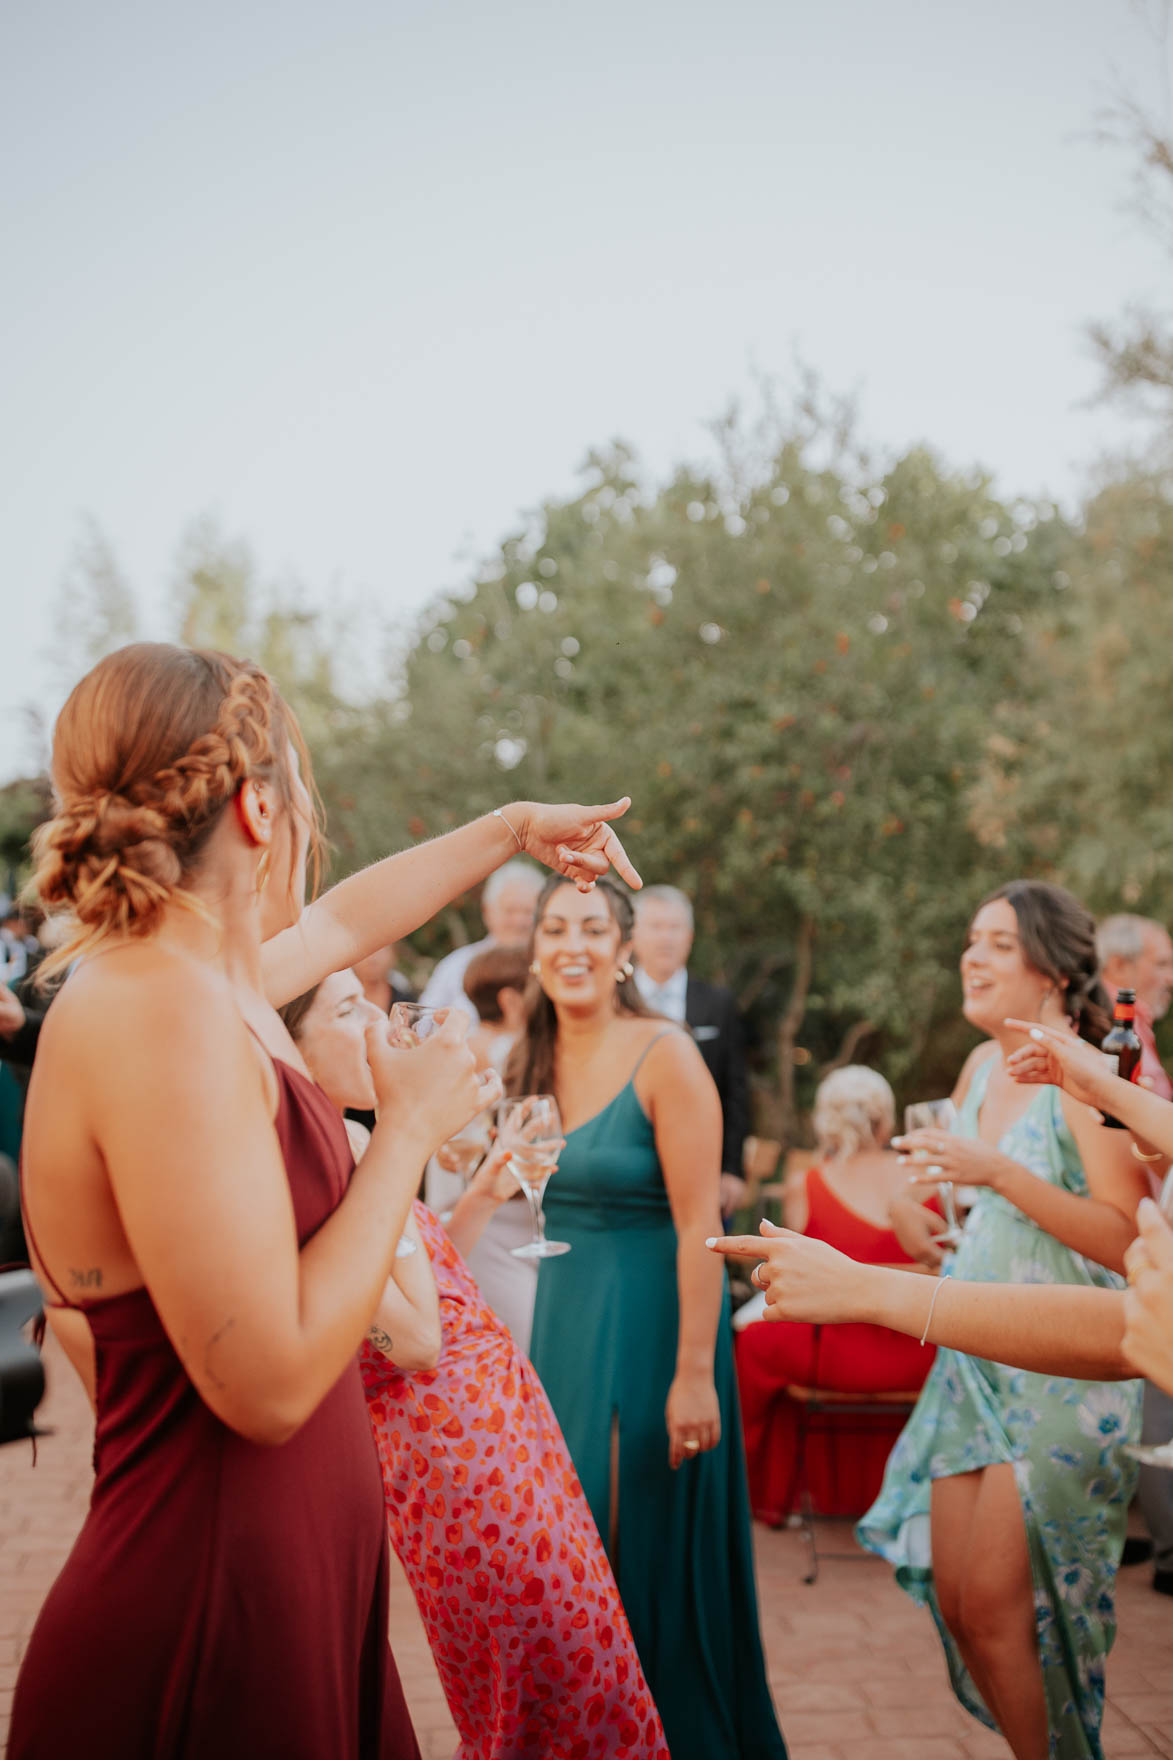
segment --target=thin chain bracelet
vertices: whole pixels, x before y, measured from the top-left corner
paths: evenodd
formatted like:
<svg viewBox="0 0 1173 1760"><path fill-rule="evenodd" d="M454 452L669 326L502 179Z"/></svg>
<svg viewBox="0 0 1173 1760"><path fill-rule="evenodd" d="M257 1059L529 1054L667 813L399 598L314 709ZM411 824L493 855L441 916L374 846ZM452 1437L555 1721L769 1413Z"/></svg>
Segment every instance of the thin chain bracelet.
<svg viewBox="0 0 1173 1760"><path fill-rule="evenodd" d="M922 1346L926 1345L936 1303L943 1285L949 1278L951 1273L947 1271L938 1279L931 1301L923 1332L919 1341Z"/></svg>
<svg viewBox="0 0 1173 1760"><path fill-rule="evenodd" d="M504 813L502 809L492 809L492 816L498 817L509 829L516 843L518 848L524 852L524 845L518 834Z"/></svg>

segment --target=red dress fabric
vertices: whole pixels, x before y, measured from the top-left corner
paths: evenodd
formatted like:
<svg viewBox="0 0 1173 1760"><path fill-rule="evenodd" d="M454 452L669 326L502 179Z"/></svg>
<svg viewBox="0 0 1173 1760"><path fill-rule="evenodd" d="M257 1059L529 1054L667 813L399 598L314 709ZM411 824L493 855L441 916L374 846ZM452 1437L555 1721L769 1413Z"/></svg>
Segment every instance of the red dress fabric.
<svg viewBox="0 0 1173 1760"><path fill-rule="evenodd" d="M435 1369L406 1374L367 1343L360 1358L382 1471L390 1537L415 1593L461 1742L459 1760L670 1760L608 1561L552 1409L532 1366L485 1302L467 1266L430 1210L416 1203L415 1218L433 1265L440 1299L444 1346Z"/></svg>
<svg viewBox="0 0 1173 1760"><path fill-rule="evenodd" d="M288 1443L268 1448L247 1441L214 1417L189 1380L144 1287L84 1305L96 1346L95 1482L86 1522L41 1611L16 1685L8 1760L270 1760L418 1760L418 1750L388 1644L389 1569L381 1488L357 1358ZM340 1202L354 1165L340 1116L308 1078L275 1060L281 1094L276 1123L302 1245Z"/></svg>
<svg viewBox="0 0 1173 1760"><path fill-rule="evenodd" d="M815 1386L847 1393L919 1389L933 1363L934 1350L886 1328L866 1324L814 1325L761 1321L736 1332L736 1359L752 1509L759 1519L777 1525L797 1504L797 1407L784 1391L788 1385ZM861 1515L878 1496L888 1455L906 1417L903 1413L823 1418L806 1442L806 1476L816 1514L849 1517ZM858 1262L877 1264L910 1263L892 1230L873 1224L845 1205L814 1167L807 1176L808 1219L805 1234L826 1241Z"/></svg>

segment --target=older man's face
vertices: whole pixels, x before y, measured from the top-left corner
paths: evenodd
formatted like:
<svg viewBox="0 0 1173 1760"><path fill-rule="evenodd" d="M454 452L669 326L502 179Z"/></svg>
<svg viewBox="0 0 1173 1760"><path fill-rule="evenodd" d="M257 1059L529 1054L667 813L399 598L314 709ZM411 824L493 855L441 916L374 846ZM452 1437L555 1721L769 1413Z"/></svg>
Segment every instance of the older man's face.
<svg viewBox="0 0 1173 1760"><path fill-rule="evenodd" d="M679 906L669 901L652 900L638 907L633 938L633 949L637 962L654 983L664 983L687 962L693 941L693 932L686 912Z"/></svg>
<svg viewBox="0 0 1173 1760"><path fill-rule="evenodd" d="M1173 942L1165 930L1155 926L1146 933L1143 951L1135 963L1135 987L1139 1001L1143 1004L1153 1020L1160 1020L1168 1010L1173 989Z"/></svg>
<svg viewBox="0 0 1173 1760"><path fill-rule="evenodd" d="M526 947L532 933L538 889L526 883L509 881L490 903L484 905L482 914L488 934L501 945Z"/></svg>

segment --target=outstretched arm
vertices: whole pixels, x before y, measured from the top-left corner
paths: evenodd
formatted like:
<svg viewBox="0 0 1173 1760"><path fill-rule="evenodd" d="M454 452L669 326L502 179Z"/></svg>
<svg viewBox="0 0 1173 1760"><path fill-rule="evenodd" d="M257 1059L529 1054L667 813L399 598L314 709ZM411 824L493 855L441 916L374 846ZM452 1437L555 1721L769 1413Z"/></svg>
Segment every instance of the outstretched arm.
<svg viewBox="0 0 1173 1760"><path fill-rule="evenodd" d="M767 1295L766 1319L834 1323L860 1321L881 1325L915 1338L1029 1371L1092 1379L1128 1379L1138 1372L1123 1354L1124 1296L1118 1291L1075 1286L976 1284L859 1264L822 1242L762 1224L764 1237L723 1237L708 1244L719 1255L761 1263L756 1278Z"/></svg>
<svg viewBox="0 0 1173 1760"><path fill-rule="evenodd" d="M521 850L586 890L611 867L632 887L642 884L610 822L626 813L630 800L596 806L550 806L518 801L444 836L389 857L340 883L306 908L296 923L267 942L262 951L264 988L269 1001L278 1007L303 993L330 973L345 969L379 947L412 933L452 900L476 885Z"/></svg>

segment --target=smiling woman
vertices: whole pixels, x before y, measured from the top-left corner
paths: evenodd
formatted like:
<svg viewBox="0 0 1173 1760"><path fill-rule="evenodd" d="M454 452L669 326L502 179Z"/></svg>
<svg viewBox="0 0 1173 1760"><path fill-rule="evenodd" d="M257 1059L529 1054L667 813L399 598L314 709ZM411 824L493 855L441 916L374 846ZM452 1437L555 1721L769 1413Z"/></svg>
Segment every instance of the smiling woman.
<svg viewBox="0 0 1173 1760"><path fill-rule="evenodd" d="M1018 1760L1039 1760L1050 1751L1081 1760L1099 1757L1105 1659L1115 1634L1112 1588L1136 1471L1120 1447L1139 1433L1139 1384L1113 1386L1017 1370L941 1348L923 1392L891 1459L880 1498L859 1525L859 1539L894 1563L901 1586L932 1609L945 1644L956 1692L972 1714L1000 1729ZM991 1037L969 1057L954 1094L960 1117L953 1133L923 1130L896 1141L931 1165L912 1175L918 1186L948 1177L979 1189L949 1273L955 1279L986 1283L1066 1284L1116 1290L1145 1181L1122 1132L1106 1130L1093 1110L1052 1086L1018 1086L1006 1064L1027 1041L1021 1022L1076 1027L1096 1043L1107 1021L1097 980L1093 919L1069 893L1041 882L1017 880L985 900L973 918L961 960L965 1018Z"/></svg>
<svg viewBox="0 0 1173 1760"><path fill-rule="evenodd" d="M783 1760L785 1749L771 1702L758 1628L747 1488L737 1413L728 1302L723 1274L703 1245L718 1222L722 1115L713 1081L688 1033L646 1010L633 983L630 959L633 914L630 896L605 880L587 897L554 879L539 898L526 1026L506 1070L511 1093L554 1092L566 1127L566 1143L543 1202L552 1232L573 1250L541 1265L531 1351L608 1552L673 1760Z"/></svg>

